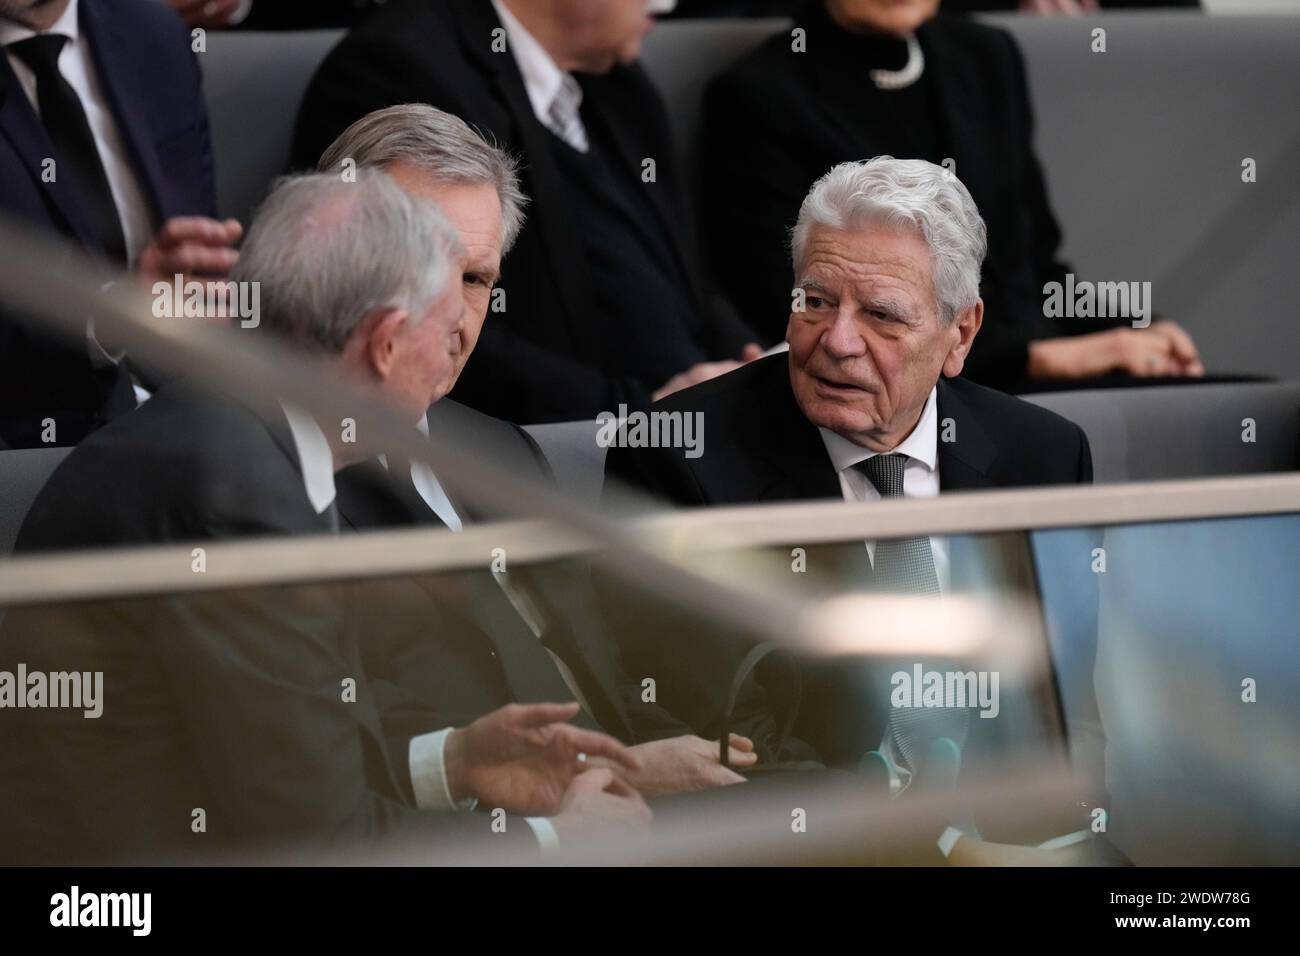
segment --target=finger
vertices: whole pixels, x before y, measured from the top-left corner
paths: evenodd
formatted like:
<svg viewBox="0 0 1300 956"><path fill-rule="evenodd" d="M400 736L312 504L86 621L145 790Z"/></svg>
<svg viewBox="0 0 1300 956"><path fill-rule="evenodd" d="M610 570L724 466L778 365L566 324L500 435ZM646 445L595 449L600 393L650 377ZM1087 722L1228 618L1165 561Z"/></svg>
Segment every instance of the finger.
<svg viewBox="0 0 1300 956"><path fill-rule="evenodd" d="M754 745L751 739L735 733L729 733L729 746L732 748L747 751L754 751Z"/></svg>
<svg viewBox="0 0 1300 956"><path fill-rule="evenodd" d="M595 793L604 791L619 778L610 768L593 768L577 775L572 779L569 785L569 790L578 792Z"/></svg>
<svg viewBox="0 0 1300 956"><path fill-rule="evenodd" d="M731 769L723 767L720 764L715 766L708 775L709 783L714 786L728 786L746 782L745 778Z"/></svg>
<svg viewBox="0 0 1300 956"><path fill-rule="evenodd" d="M223 225L226 231L227 241L232 245L238 243L242 237L244 232L242 224L236 219L226 219Z"/></svg>
<svg viewBox="0 0 1300 956"><path fill-rule="evenodd" d="M751 342L745 345L741 352L741 362L747 362L752 361L762 356L762 348L756 343Z"/></svg>
<svg viewBox="0 0 1300 956"><path fill-rule="evenodd" d="M610 781L601 789L609 795L641 802L641 795L632 785L616 773L610 773Z"/></svg>
<svg viewBox="0 0 1300 956"><path fill-rule="evenodd" d="M747 767L756 764L758 760L758 755L751 751L742 751L731 747L729 750L729 763L734 766Z"/></svg>
<svg viewBox="0 0 1300 956"><path fill-rule="evenodd" d="M514 706L513 722L525 727L541 727L549 724L566 722L579 712L579 704L575 701L564 703L539 703Z"/></svg>
<svg viewBox="0 0 1300 956"><path fill-rule="evenodd" d="M1189 334L1174 322L1161 323L1160 330L1170 341L1175 358L1181 362L1188 363L1199 359L1199 355L1193 340Z"/></svg>
<svg viewBox="0 0 1300 956"><path fill-rule="evenodd" d="M160 258L160 265L165 273L180 273L186 275L210 275L223 276L234 266L238 259L238 253L234 250L187 243L164 253Z"/></svg>
<svg viewBox="0 0 1300 956"><path fill-rule="evenodd" d="M172 217L166 221L155 236L155 242L164 249L188 242L216 245L227 245L228 224L205 217L183 217Z"/></svg>
<svg viewBox="0 0 1300 956"><path fill-rule="evenodd" d="M613 761L625 768L633 771L641 769L641 762L632 750L616 739L606 734L574 727L570 725L564 725L559 731L559 738L575 751L585 754L589 757L603 757Z"/></svg>

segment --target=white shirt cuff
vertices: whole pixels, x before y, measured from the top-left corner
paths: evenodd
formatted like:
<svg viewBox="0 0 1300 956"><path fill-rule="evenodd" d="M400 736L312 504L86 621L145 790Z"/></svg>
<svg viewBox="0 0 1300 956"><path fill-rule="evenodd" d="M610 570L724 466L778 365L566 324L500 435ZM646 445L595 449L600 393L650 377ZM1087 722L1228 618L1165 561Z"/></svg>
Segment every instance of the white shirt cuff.
<svg viewBox="0 0 1300 956"><path fill-rule="evenodd" d="M543 855L558 850L559 846L558 834L550 820L543 817L526 817L525 821L533 831L541 848Z"/></svg>
<svg viewBox="0 0 1300 956"><path fill-rule="evenodd" d="M408 758L412 784L417 806L422 809L443 811L472 810L477 802L475 798L468 798L457 804L453 799L446 776L444 756L446 741L455 728L450 727L413 737L408 744Z"/></svg>
<svg viewBox="0 0 1300 956"><path fill-rule="evenodd" d="M1043 842L1037 848L1047 850L1059 849L1086 841L1091 838L1091 830L1084 829L1053 838Z"/></svg>
<svg viewBox="0 0 1300 956"><path fill-rule="evenodd" d="M937 840L937 844L945 859L948 858L954 846L965 834L960 830L949 825Z"/></svg>

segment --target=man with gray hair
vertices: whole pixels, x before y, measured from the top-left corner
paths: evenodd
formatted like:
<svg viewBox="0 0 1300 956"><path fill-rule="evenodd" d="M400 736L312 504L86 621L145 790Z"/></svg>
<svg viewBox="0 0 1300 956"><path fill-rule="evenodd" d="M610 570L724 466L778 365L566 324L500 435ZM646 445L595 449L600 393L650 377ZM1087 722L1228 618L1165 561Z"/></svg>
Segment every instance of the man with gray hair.
<svg viewBox="0 0 1300 956"><path fill-rule="evenodd" d="M702 414L710 436L699 458L668 448L611 448L606 471L682 505L714 505L827 498L857 501L930 497L955 491L1092 481L1090 449L1082 429L1055 414L958 377L983 319L978 277L986 246L984 222L961 181L929 161L881 158L837 165L815 183L805 199L791 237L797 286L787 330L789 354L775 354L659 402L653 410ZM863 701L860 678L841 664L825 671L805 666L803 701L795 731L831 766L855 766L869 751L891 751L887 707L870 718L878 698ZM867 542L865 558L857 543L824 565L809 548L809 581L833 571L833 586L939 595L962 587L954 541L920 539ZM671 634L638 635L635 606L616 629L636 646L627 653L691 706L678 711L678 697L661 693L660 701L689 719L717 708L716 690L730 685L706 647L676 642Z"/></svg>
<svg viewBox="0 0 1300 956"><path fill-rule="evenodd" d="M391 732L383 714L389 688L365 678L359 663L369 637L384 625L371 619L393 587L421 590L414 581L394 581L344 587L324 584L144 601L113 615L68 611L70 620L11 626L1 644L7 652L55 661L74 653L92 670L111 673L103 717L97 721L32 720L7 779L22 780L40 813L24 819L17 857L121 861L149 854L166 858L268 846L329 846L400 836L494 837L487 815L425 812L474 801L526 817L492 845L534 847L590 825L644 828L650 814L638 794L597 759L633 772L640 764L616 739L568 723L579 709L565 697L504 708L419 742ZM465 259L457 235L431 203L409 195L382 173L363 170L346 182L330 174L281 181L256 216L233 279L261 285L260 334L271 333L318 358L329 376L414 422L451 387L460 353L464 306L456 278ZM79 445L43 487L19 535L19 551L339 532L346 529L336 504L335 473L374 451L289 404L273 415L177 382ZM204 807L212 834L196 843L189 826L193 807ZM435 776L444 804L419 800L419 781ZM426 627L446 625L426 593L422 607Z"/></svg>
<svg viewBox="0 0 1300 956"><path fill-rule="evenodd" d="M494 575L477 596L481 614L491 608L496 627L464 642L443 628L392 628L368 641L364 657L368 672L408 692L387 719L415 736L529 697L539 680L584 701L582 719L631 744L641 767L622 774L645 793L665 794L742 782L740 775L720 763L718 743L707 741L643 694L641 685L624 671L596 612L588 577L581 568L562 562L559 566L522 568ZM514 159L455 116L427 105L409 104L381 109L356 121L324 152L318 168L346 182L360 170L381 169L410 195L434 201L456 229L465 252L461 288L464 306L454 373L463 369L483 329L502 259L523 227L525 201ZM425 466L416 465L400 495L385 464L375 459L343 469L337 480L341 518L359 528L401 525L443 525L456 532L482 516ZM535 442L519 427L443 398L430 404L424 424L431 439L489 459L518 477L549 484L551 472ZM757 760L748 737L733 735L730 766L745 769ZM528 654L542 638L555 656Z"/></svg>

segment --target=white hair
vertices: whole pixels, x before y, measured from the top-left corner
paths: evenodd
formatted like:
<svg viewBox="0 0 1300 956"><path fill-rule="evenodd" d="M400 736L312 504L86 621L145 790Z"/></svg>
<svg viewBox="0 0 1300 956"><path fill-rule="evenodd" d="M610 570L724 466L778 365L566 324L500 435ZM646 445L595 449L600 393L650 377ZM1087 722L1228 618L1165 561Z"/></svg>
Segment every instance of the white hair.
<svg viewBox="0 0 1300 956"><path fill-rule="evenodd" d="M389 177L376 170L360 170L355 182L346 182L334 174L315 174L287 177L279 181L254 218L230 279L261 283L262 326L303 346L316 346L332 353L340 353L358 326L377 309L403 309L417 322L461 278L454 265L464 254L456 232L432 202L408 195Z"/></svg>
<svg viewBox="0 0 1300 956"><path fill-rule="evenodd" d="M811 228L818 226L844 230L871 224L919 232L931 250L934 292L942 320L949 323L963 310L974 305L979 296L980 270L987 248L986 226L968 190L949 170L923 160L903 160L883 155L869 160L839 164L821 177L803 200L790 241L796 273L800 270Z"/></svg>
<svg viewBox="0 0 1300 956"><path fill-rule="evenodd" d="M520 185L519 161L454 115L425 104L402 104L374 111L350 125L322 155L317 168L321 172L338 172L345 159L353 159L358 167L385 167L400 162L426 172L441 183L493 186L501 204L503 226L502 255L510 250L524 225L527 198Z"/></svg>

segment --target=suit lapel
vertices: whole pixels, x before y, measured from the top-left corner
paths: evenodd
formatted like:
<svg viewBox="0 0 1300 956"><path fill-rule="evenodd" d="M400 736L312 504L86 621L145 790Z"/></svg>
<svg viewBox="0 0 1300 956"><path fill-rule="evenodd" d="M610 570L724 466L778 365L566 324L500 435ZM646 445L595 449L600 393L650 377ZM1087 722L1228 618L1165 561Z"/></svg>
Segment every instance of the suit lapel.
<svg viewBox="0 0 1300 956"><path fill-rule="evenodd" d="M156 216L165 218L165 208L159 188L163 178L154 147L154 137L148 122L149 111L136 83L137 67L133 61L136 51L130 35L124 28L121 20L103 12L96 0L83 0L79 7L79 22L89 47L96 73L112 112L116 125L126 144L138 175Z"/></svg>
<svg viewBox="0 0 1300 956"><path fill-rule="evenodd" d="M0 53L0 130L16 152L24 168L31 177L37 193L48 200L74 236L86 247L97 248L99 241L80 214L80 204L71 191L68 178L56 176L53 182L42 181L43 162L54 155L54 148L36 112L32 107L9 63L7 55Z"/></svg>
<svg viewBox="0 0 1300 956"><path fill-rule="evenodd" d="M641 173L641 163L647 154L648 146L639 134L635 104L618 102L610 85L603 78L582 76L580 80L584 93L584 111L590 113L608 132L615 148L616 167L612 172L633 175L639 182ZM675 263L683 282L688 283L690 274L681 241L682 226L678 219L678 212L671 204L675 188L652 188L645 191L673 254Z"/></svg>
<svg viewBox="0 0 1300 956"><path fill-rule="evenodd" d="M592 344L600 339L578 325L587 315L587 304L593 300L584 267L585 259L564 218L565 181L552 155L549 134L535 116L522 79L512 53L491 53L492 30L502 27L492 7L486 0L449 4L466 55L487 77L518 138L511 146L526 157L524 175L529 178L534 199L544 196L549 200L543 204L535 203L528 213L540 232L540 252L549 262L548 272L554 279L569 328L571 344L578 358L591 365L599 357L592 352Z"/></svg>
<svg viewBox="0 0 1300 956"><path fill-rule="evenodd" d="M760 434L759 454L756 461L757 500L762 501L838 498L842 496L838 478L817 428L805 416L795 400L789 377L788 356L778 355L771 358L772 382L760 391L761 403L757 412L768 425Z"/></svg>
<svg viewBox="0 0 1300 956"><path fill-rule="evenodd" d="M996 446L978 420L961 399L957 386L941 378L937 385L937 412L939 419L938 460L941 492L995 488L997 484L991 476L991 468L997 456ZM949 431L946 424L950 419L953 441L945 441L945 436Z"/></svg>

